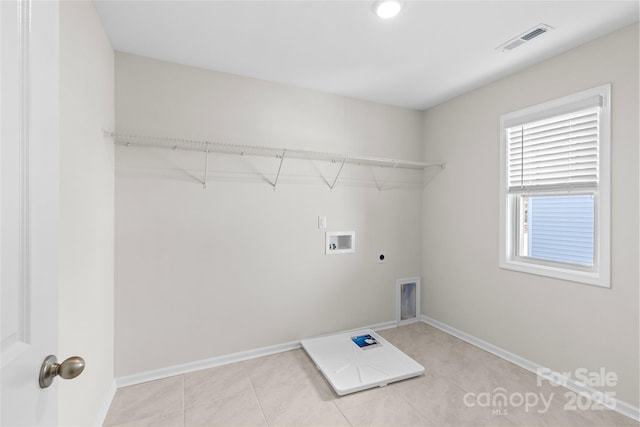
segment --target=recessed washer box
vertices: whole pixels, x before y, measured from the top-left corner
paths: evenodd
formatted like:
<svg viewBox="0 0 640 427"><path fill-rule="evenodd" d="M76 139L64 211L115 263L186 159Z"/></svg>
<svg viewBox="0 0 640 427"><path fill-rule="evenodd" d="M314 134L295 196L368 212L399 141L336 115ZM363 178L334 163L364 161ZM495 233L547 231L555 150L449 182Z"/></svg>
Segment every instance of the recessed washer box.
<svg viewBox="0 0 640 427"><path fill-rule="evenodd" d="M325 254L332 254L355 253L355 231L346 231L344 232L326 232L325 250Z"/></svg>

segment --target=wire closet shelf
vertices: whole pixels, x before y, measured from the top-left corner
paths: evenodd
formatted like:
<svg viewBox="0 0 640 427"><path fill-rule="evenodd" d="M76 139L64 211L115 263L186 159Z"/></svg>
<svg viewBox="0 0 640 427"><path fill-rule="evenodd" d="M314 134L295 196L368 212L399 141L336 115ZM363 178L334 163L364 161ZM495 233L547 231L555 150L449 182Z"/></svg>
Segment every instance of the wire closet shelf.
<svg viewBox="0 0 640 427"><path fill-rule="evenodd" d="M429 163L405 160L358 155L326 152L308 150L237 144L232 144L221 142L157 136L118 133L105 131L105 136L113 138L115 145L161 148L205 153L204 188L206 188L208 167L208 154L220 154L261 157L268 157L281 159L275 180L272 184L275 190L285 158L324 161L341 164L338 173L329 188L333 189L340 175L345 164L349 164L420 170L436 167L445 168L445 163Z"/></svg>

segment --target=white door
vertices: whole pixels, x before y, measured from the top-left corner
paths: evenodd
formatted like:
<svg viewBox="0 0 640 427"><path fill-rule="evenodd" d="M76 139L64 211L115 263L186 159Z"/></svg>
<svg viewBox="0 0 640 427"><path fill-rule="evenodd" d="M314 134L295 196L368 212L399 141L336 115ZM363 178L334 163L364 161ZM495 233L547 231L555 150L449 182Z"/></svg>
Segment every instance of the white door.
<svg viewBox="0 0 640 427"><path fill-rule="evenodd" d="M39 370L45 357L57 351L57 274L58 186L58 1L0 0L0 118L0 195L0 265L2 298L1 351L1 426L28 425L32 426L55 425L57 421L57 383L43 390L39 386Z"/></svg>

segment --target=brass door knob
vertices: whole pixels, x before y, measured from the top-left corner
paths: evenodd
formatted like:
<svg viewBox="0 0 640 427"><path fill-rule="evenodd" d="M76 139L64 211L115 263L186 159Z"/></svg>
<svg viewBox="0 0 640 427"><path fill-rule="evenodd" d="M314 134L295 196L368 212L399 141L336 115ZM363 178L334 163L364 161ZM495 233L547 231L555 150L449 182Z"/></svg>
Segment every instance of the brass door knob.
<svg viewBox="0 0 640 427"><path fill-rule="evenodd" d="M80 375L83 371L85 367L85 362L83 358L77 356L69 357L61 363L57 363L57 358L53 355L49 355L44 361L41 368L39 376L39 383L41 388L48 388L52 383L54 378L59 375L61 377L65 379L72 379Z"/></svg>

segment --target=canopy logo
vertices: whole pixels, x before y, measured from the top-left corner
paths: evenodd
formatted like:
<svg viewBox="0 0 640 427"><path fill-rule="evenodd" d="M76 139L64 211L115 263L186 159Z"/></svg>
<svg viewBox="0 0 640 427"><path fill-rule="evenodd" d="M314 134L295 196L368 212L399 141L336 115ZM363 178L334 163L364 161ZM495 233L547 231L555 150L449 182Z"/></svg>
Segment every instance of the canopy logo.
<svg viewBox="0 0 640 427"><path fill-rule="evenodd" d="M579 368L572 372L555 372L547 368L540 368L536 371L538 375L536 385L543 388L545 379L553 388L545 390L552 390L556 387L564 387L567 392L563 393L564 410L594 410L615 409L616 405L615 392L602 392L593 388L616 387L618 379L617 373L601 368L597 371L591 371L586 368ZM469 392L464 395L463 400L466 407L475 407L492 408L492 415L508 415L509 409L523 407L526 412L547 413L555 396L554 392L549 393L529 391L508 393L504 387L497 387L491 391L477 393ZM591 389L578 392L567 390L568 386Z"/></svg>
<svg viewBox="0 0 640 427"><path fill-rule="evenodd" d="M475 406L487 408L491 408L494 415L508 415L508 408L515 408L524 407L526 412L535 410L539 413L547 413L554 395L552 394L546 399L543 393L529 392L522 393L518 391L507 395L507 389L500 387L496 387L493 391L477 393L469 392L464 395L463 400L466 407L473 407Z"/></svg>

